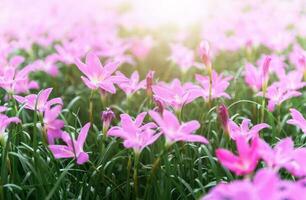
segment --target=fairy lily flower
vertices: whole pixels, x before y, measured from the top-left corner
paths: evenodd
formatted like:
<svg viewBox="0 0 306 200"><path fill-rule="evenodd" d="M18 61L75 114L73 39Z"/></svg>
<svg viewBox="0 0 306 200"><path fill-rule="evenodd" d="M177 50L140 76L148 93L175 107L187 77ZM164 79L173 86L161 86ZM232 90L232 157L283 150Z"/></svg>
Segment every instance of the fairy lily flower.
<svg viewBox="0 0 306 200"><path fill-rule="evenodd" d="M109 128L110 125L112 121L115 117L115 115L113 111L109 108L106 108L106 110L102 112L101 117L101 119L103 123L103 133L107 133L106 132Z"/></svg>
<svg viewBox="0 0 306 200"><path fill-rule="evenodd" d="M86 77L82 76L81 77L83 81L87 87L93 90L99 89L100 88L110 93L115 93L116 89L114 85L117 81L123 81L125 80L121 77L112 75L117 69L119 67L119 63L117 62L111 62L102 67L102 65L99 59L99 57L92 52L89 52L86 57L86 64L81 62L78 58L76 61L76 64L78 68Z"/></svg>
<svg viewBox="0 0 306 200"><path fill-rule="evenodd" d="M29 74L35 70L36 69L34 65L29 65L23 68L24 69L18 70L17 68L11 67L5 68L4 70L0 71L0 88L1 88L5 89L8 93L13 94L18 94L27 92L31 89L38 89L39 86L38 86L37 82L29 80Z"/></svg>
<svg viewBox="0 0 306 200"><path fill-rule="evenodd" d="M245 175L250 173L254 171L257 165L259 159L258 152L258 139L257 137L252 140L250 146L247 140L243 137L237 137L236 140L236 145L238 153L238 155L235 155L231 152L225 149L217 149L216 151L216 155L219 161L222 165L235 173L235 174L240 175Z"/></svg>
<svg viewBox="0 0 306 200"><path fill-rule="evenodd" d="M125 81L121 81L117 83L118 87L122 89L128 96L136 92L141 89L145 89L146 84L146 80L139 81L139 74L136 70L135 72L133 72L130 78L125 77L125 75L120 72L116 72L116 75L122 77L122 79Z"/></svg>
<svg viewBox="0 0 306 200"><path fill-rule="evenodd" d="M306 134L306 120L303 116L298 110L294 109L290 109L292 119L288 120L287 123L290 124L294 125L301 129L303 132L304 133Z"/></svg>
<svg viewBox="0 0 306 200"><path fill-rule="evenodd" d="M155 71L149 71L146 77L146 88L147 94L150 98L152 95L152 86L153 84Z"/></svg>
<svg viewBox="0 0 306 200"><path fill-rule="evenodd" d="M262 64L259 68L254 67L252 64L246 64L245 67L245 81L249 87L250 86L254 91L258 91L262 89L267 87L269 76L269 69L271 61L272 60L270 56L266 56Z"/></svg>
<svg viewBox="0 0 306 200"><path fill-rule="evenodd" d="M107 135L122 138L124 141L124 147L129 148L133 148L136 153L140 153L144 148L153 143L159 138L160 134L155 134L155 131L152 129L157 127L156 126L155 124L151 122L143 125L144 118L145 118L147 114L148 113L144 112L138 115L135 120L131 120L133 119L127 114L121 114L120 116L121 120L121 124L122 125L113 127L108 131Z"/></svg>
<svg viewBox="0 0 306 200"><path fill-rule="evenodd" d="M61 98L54 98L48 101L48 99L53 89L52 88L48 88L48 89L43 90L38 94L31 94L27 96L23 97L22 96L14 95L14 97L19 103L24 104L25 104L25 108L31 110L35 110L35 109L40 112L43 113L46 109L47 108L56 104L63 105L63 102Z"/></svg>
<svg viewBox="0 0 306 200"><path fill-rule="evenodd" d="M139 39L133 39L131 43L131 49L130 49L133 55L135 55L138 59L142 60L146 58L150 52L154 44L153 38L150 36L146 36L146 37Z"/></svg>
<svg viewBox="0 0 306 200"><path fill-rule="evenodd" d="M208 42L209 41L202 41L199 46L198 52L199 52L200 57L202 61L208 69L210 71L212 71L212 67L211 56L210 46Z"/></svg>
<svg viewBox="0 0 306 200"><path fill-rule="evenodd" d="M305 166L306 162L306 148L294 148L294 144L291 138L289 137L281 140L277 143L273 149L272 149L268 143L261 139L259 141L259 145L258 152L259 156L263 159L268 167L272 168L277 171L282 168L286 169L291 173L296 176L302 176L306 175L306 170L304 166Z"/></svg>
<svg viewBox="0 0 306 200"><path fill-rule="evenodd" d="M149 114L159 126L166 139L166 145L169 146L174 143L178 141L193 142L199 142L204 144L208 144L208 140L203 136L192 134L194 132L200 128L200 124L199 122L195 120L187 122L181 124L177 118L174 114L167 110L164 110L162 114L162 115L154 111L149 111Z"/></svg>
<svg viewBox="0 0 306 200"><path fill-rule="evenodd" d="M270 112L274 111L276 105L279 105L285 101L293 97L296 97L301 95L301 93L297 91L292 90L288 91L288 90L276 84L273 84L267 88L267 91L265 96L268 100L268 109ZM256 95L260 96L263 96L263 92L261 92Z"/></svg>
<svg viewBox="0 0 306 200"><path fill-rule="evenodd" d="M194 89L194 92L198 92L199 95L203 97L203 99L208 100L210 95L211 99L214 99L222 97L229 99L230 99L230 96L225 91L229 86L230 85L229 81L230 81L232 77L223 77L223 75L218 75L217 72L213 71L212 72L212 78L211 93L211 97L210 94L210 79L208 76L204 76L197 74L196 75L196 80L200 83L201 87L201 88Z"/></svg>
<svg viewBox="0 0 306 200"><path fill-rule="evenodd" d="M62 140L67 144L65 145L49 145L49 148L53 154L56 159L65 158L75 158L78 164L80 165L85 163L89 160L89 156L88 155L83 149L90 125L90 123L87 123L81 130L78 136L77 140L71 138L71 137L68 133L64 132L62 132L62 137L61 135Z"/></svg>
<svg viewBox="0 0 306 200"><path fill-rule="evenodd" d="M304 188L305 181L295 181L281 180L277 172L267 168L265 168L258 171L252 180L248 179L238 180L233 181L229 183L220 183L211 190L208 194L204 196L201 200L223 200L228 199L236 200L248 199L246 200L265 199L269 199L273 200L280 199L300 199L300 197L304 195L305 191L305 186Z"/></svg>
<svg viewBox="0 0 306 200"><path fill-rule="evenodd" d="M306 86L306 82L303 81L303 74L298 71L292 71L287 74L285 74L282 76L280 76L280 81L273 83L279 85L279 87L286 88L284 89L291 90L298 90Z"/></svg>
<svg viewBox="0 0 306 200"><path fill-rule="evenodd" d="M17 117L9 117L4 114L1 114L7 110L7 108L3 106L0 106L0 140L4 139L3 138L3 134L5 133L5 129L12 123L20 123L20 119Z"/></svg>
<svg viewBox="0 0 306 200"><path fill-rule="evenodd" d="M265 162L267 166L278 170L286 165L285 164L291 161L294 149L294 147L293 142L291 138L286 138L281 140L276 144L274 148L270 147L270 145L260 138L259 143L259 148L258 152L260 156Z"/></svg>
<svg viewBox="0 0 306 200"><path fill-rule="evenodd" d="M269 128L270 126L267 124L263 123L255 125L250 129L249 130L249 126L252 120L244 118L240 126L237 125L234 121L230 120L228 122L228 130L230 137L234 140L238 139L236 138L241 136L248 140L253 139L258 136L259 131L265 128Z"/></svg>
<svg viewBox="0 0 306 200"><path fill-rule="evenodd" d="M171 55L168 59L174 63L179 66L183 73L184 72L188 71L191 67L196 67L200 64L197 64L194 60L194 52L190 49L186 47L181 44L177 43L178 44L171 44Z"/></svg>
<svg viewBox="0 0 306 200"><path fill-rule="evenodd" d="M200 96L200 94L199 93L194 91L193 89L197 89L199 87L197 86L196 86L191 83L186 83L182 84L178 79L174 79L170 84L161 83L156 85L153 85L152 87L154 95L155 98L174 108L175 110L179 110L185 105L190 103Z"/></svg>
<svg viewBox="0 0 306 200"><path fill-rule="evenodd" d="M35 65L37 69L43 71L52 76L55 77L57 76L59 72L58 68L55 63L59 60L59 56L56 54L50 54L52 55L48 55L44 60L38 60L33 63L33 65Z"/></svg>
<svg viewBox="0 0 306 200"><path fill-rule="evenodd" d="M60 138L61 136L62 131L61 130L64 126L64 121L59 119L57 119L61 112L62 108L62 106L61 105L57 105L51 108L47 106L46 109L45 108L43 119L44 129L47 135L48 143L50 144L54 144L54 139L56 138Z"/></svg>

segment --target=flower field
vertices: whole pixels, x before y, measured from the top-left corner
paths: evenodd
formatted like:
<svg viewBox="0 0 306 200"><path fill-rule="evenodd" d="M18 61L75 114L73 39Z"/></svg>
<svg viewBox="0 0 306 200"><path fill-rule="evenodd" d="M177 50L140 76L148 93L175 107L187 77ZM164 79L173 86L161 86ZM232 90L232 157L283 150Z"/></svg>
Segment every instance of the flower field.
<svg viewBox="0 0 306 200"><path fill-rule="evenodd" d="M0 200L55 199L127 199L148 199L152 200L185 199L216 200L306 200L306 0L300 0L183 0L179 1L171 0L90 0L86 1L64 0L1 0L0 5Z"/></svg>

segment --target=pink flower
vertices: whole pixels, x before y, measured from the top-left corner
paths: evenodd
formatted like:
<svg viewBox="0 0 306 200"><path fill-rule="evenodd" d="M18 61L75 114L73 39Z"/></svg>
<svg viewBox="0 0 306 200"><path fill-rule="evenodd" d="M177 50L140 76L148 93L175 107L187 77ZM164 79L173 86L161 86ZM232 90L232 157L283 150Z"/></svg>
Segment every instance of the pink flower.
<svg viewBox="0 0 306 200"><path fill-rule="evenodd" d="M46 107L46 108L44 112L43 122L44 124L44 128L46 131L48 139L49 144L54 144L54 139L56 138L60 138L61 136L62 131L61 130L64 126L64 121L59 119L57 119L61 112L62 108L61 104L56 106L52 107L54 108Z"/></svg>
<svg viewBox="0 0 306 200"><path fill-rule="evenodd" d="M264 123L258 124L249 129L249 126L252 120L244 118L242 122L240 126L240 127L233 121L229 119L228 124L228 130L230 137L234 140L238 139L237 138L242 136L243 137L248 141L248 140L253 139L258 136L259 131L265 128L271 127L269 125Z"/></svg>
<svg viewBox="0 0 306 200"><path fill-rule="evenodd" d="M257 172L252 181L250 179L236 180L232 182L228 183L221 183L214 187L207 195L202 198L202 200L223 200L227 199L240 200L256 200L267 199L271 200L288 199L299 199L304 195L305 191L304 184L303 180L298 182L289 181L281 180L276 172L270 169L262 169Z"/></svg>
<svg viewBox="0 0 306 200"><path fill-rule="evenodd" d="M20 70L17 69L19 68L12 67L8 67L1 71L0 69L0 88L6 89L5 90L9 93L14 94L25 93L29 91L31 89L38 89L39 86L38 86L37 82L29 80L29 74L36 69L34 65L29 65Z"/></svg>
<svg viewBox="0 0 306 200"><path fill-rule="evenodd" d="M301 177L306 175L306 171L305 167L306 163L306 148L294 148L294 144L291 138L286 138L281 140L280 140L273 149L263 140L260 140L259 145L260 143L258 153L263 160L264 160L268 167L278 170L281 168L285 168L286 169L291 173L296 176L301 176Z"/></svg>
<svg viewBox="0 0 306 200"><path fill-rule="evenodd" d="M2 106L0 106L0 136L1 138L4 133L6 128L12 123L20 123L20 119L17 117L9 117L4 114L1 113L4 112L8 109L6 107Z"/></svg>
<svg viewBox="0 0 306 200"><path fill-rule="evenodd" d="M127 148L133 148L135 152L136 152L140 153L144 148L153 143L157 140L160 135L161 134L155 134L155 131L152 129L156 127L156 126L153 122L142 125L143 121L147 114L148 113L144 112L138 115L135 120L131 120L133 119L127 114L122 114L120 115L121 121L121 126L117 126L113 127L108 131L107 135L112 136L119 137L123 139L124 141L124 146Z"/></svg>
<svg viewBox="0 0 306 200"><path fill-rule="evenodd" d="M150 52L150 51L153 46L153 40L151 36L147 36L141 39L136 39L132 40L131 52L139 59L143 60L144 59L145 59Z"/></svg>
<svg viewBox="0 0 306 200"><path fill-rule="evenodd" d="M197 64L194 60L194 52L181 44L177 43L178 44L172 44L171 47L171 55L169 58L172 62L178 65L180 69L184 72L188 71L191 67L197 66L200 64Z"/></svg>
<svg viewBox="0 0 306 200"><path fill-rule="evenodd" d="M191 134L201 127L199 122L195 120L187 122L181 124L178 120L176 116L172 113L170 111L164 110L162 115L154 111L149 111L150 115L159 126L162 132L166 138L166 145L170 145L178 141L194 142L198 142L206 144L208 143L208 140L203 136Z"/></svg>
<svg viewBox="0 0 306 200"><path fill-rule="evenodd" d="M259 159L258 152L258 139L257 137L255 138L251 141L251 145L249 145L247 140L243 137L242 138L241 136L236 138L236 145L238 153L237 157L236 155L235 155L231 152L225 149L217 149L216 151L216 155L221 164L238 175L243 175L248 174L254 171L257 165Z"/></svg>
<svg viewBox="0 0 306 200"><path fill-rule="evenodd" d="M299 128L306 134L306 121L302 114L297 110L295 109L290 109L292 119L288 120L287 123L290 124L297 126Z"/></svg>
<svg viewBox="0 0 306 200"><path fill-rule="evenodd" d="M273 84L267 88L266 97L269 101L268 102L268 109L270 112L274 111L276 105L279 105L285 101L293 97L296 97L301 95L301 93L297 91L291 90L289 91L285 88L276 84ZM258 95L261 96L263 95L261 91Z"/></svg>
<svg viewBox="0 0 306 200"><path fill-rule="evenodd" d="M196 89L199 88L191 83L187 83L181 84L181 83L178 79L174 79L170 84L160 83L156 85L152 86L153 91L154 95L155 98L174 108L174 109L179 110L185 105L190 103L200 96L198 92L197 92L192 89Z"/></svg>
<svg viewBox="0 0 306 200"><path fill-rule="evenodd" d="M279 85L279 87L286 88L284 89L291 90L298 90L306 86L306 82L303 81L303 74L299 71L292 71L287 74L285 74L282 76L280 76L280 81L273 83Z"/></svg>
<svg viewBox="0 0 306 200"><path fill-rule="evenodd" d="M141 89L145 89L146 87L146 80L140 81L139 80L139 75L137 71L133 72L130 78L125 77L125 75L120 72L117 72L116 75L122 77L123 81L118 82L118 86L127 94L125 95L130 95L136 92Z"/></svg>
<svg viewBox="0 0 306 200"><path fill-rule="evenodd" d="M294 149L293 142L290 137L280 140L275 146L273 150L268 143L261 139L259 141L260 147L258 151L260 157L264 160L268 167L274 168L274 169L278 170L286 165L286 163L290 162L291 161Z"/></svg>
<svg viewBox="0 0 306 200"><path fill-rule="evenodd" d="M222 97L230 99L230 97L225 91L229 86L230 85L229 81L230 81L232 77L223 77L223 75L222 74L218 75L217 72L213 71L212 74L212 79L211 94L211 98L214 99ZM196 92L206 100L208 100L209 96L210 86L210 80L208 76L204 76L197 74L196 75L196 80L200 83L201 87L194 90Z"/></svg>
<svg viewBox="0 0 306 200"><path fill-rule="evenodd" d="M56 159L63 158L74 158L77 160L77 164L81 165L82 164L83 164L89 160L89 156L88 155L83 149L84 144L90 127L90 123L87 123L81 130L79 135L78 136L77 140L71 138L71 137L68 133L64 132L62 132L62 137L61 135L62 140L67 144L65 145L49 145L49 149L50 149Z"/></svg>
<svg viewBox="0 0 306 200"><path fill-rule="evenodd" d="M33 65L35 65L37 69L37 70L41 70L54 77L56 77L58 75L59 71L57 66L56 63L58 60L59 59L57 54L50 54L52 55L48 55L44 60L38 60L33 63Z"/></svg>
<svg viewBox="0 0 306 200"><path fill-rule="evenodd" d="M290 62L294 65L297 70L303 73L306 73L306 51L298 45L294 45L293 50L289 55Z"/></svg>
<svg viewBox="0 0 306 200"><path fill-rule="evenodd" d="M54 98L48 101L48 99L52 91L52 88L47 88L49 89L42 90L38 95L34 94L30 94L30 95L24 97L16 95L14 95L14 97L19 103L24 104L25 104L25 108L31 110L37 110L42 113L43 112L49 107L56 104L63 105L63 102L61 98Z"/></svg>
<svg viewBox="0 0 306 200"><path fill-rule="evenodd" d="M122 78L117 76L112 76L112 75L117 69L119 65L120 64L116 62L112 62L107 64L103 67L98 57L93 52L89 52L86 57L86 64L82 63L79 59L76 60L76 64L79 69L86 77L82 76L81 78L88 88L95 90L99 88L111 93L115 93L116 91L114 84L118 81L122 81Z"/></svg>
<svg viewBox="0 0 306 200"><path fill-rule="evenodd" d="M218 111L218 115L224 130L227 132L228 132L228 127L229 117L228 108L223 104L219 106Z"/></svg>
<svg viewBox="0 0 306 200"><path fill-rule="evenodd" d="M270 56L266 56L263 60L259 68L254 67L252 64L246 64L245 67L245 82L255 91L259 91L267 83L269 76L269 70L270 64L272 60Z"/></svg>

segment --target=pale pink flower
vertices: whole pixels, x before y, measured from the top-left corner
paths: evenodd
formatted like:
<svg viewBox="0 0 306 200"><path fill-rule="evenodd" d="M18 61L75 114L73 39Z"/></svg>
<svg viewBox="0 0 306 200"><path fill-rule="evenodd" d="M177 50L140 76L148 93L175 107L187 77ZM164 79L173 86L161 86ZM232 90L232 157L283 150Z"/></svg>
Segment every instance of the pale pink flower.
<svg viewBox="0 0 306 200"><path fill-rule="evenodd" d="M297 110L292 108L293 109L290 109L292 119L288 120L287 123L290 124L294 125L299 128L306 134L306 120L301 113Z"/></svg>
<svg viewBox="0 0 306 200"><path fill-rule="evenodd" d="M29 74L35 70L35 66L31 65L29 65L27 66L20 70L19 71L17 67L9 67L5 68L1 71L0 72L0 87L4 89L9 93L14 94L26 93L27 92L31 89L38 89L39 87L37 82L29 80Z"/></svg>
<svg viewBox="0 0 306 200"><path fill-rule="evenodd" d="M259 160L258 152L258 138L256 137L251 141L251 145L249 145L248 140L244 137L240 137L242 136L236 138L236 145L238 153L237 157L236 155L235 155L231 152L225 149L217 149L216 151L216 155L220 163L225 167L234 172L238 175L243 175L248 174L254 171L256 167Z"/></svg>
<svg viewBox="0 0 306 200"><path fill-rule="evenodd" d="M267 166L278 170L286 165L285 164L291 161L294 149L293 142L291 138L286 138L281 140L276 144L274 148L270 147L270 145L260 138L259 143L259 147L258 152L260 156L265 162Z"/></svg>
<svg viewBox="0 0 306 200"><path fill-rule="evenodd" d="M150 51L153 46L153 42L154 42L151 36L147 36L141 39L136 39L132 40L131 48L131 52L139 59L142 60L146 58L150 52Z"/></svg>
<svg viewBox="0 0 306 200"><path fill-rule="evenodd" d="M285 62L285 56L275 55L277 54L272 54L268 56L266 55L262 55L258 61L257 60L257 65L260 66L265 66L265 62L267 62L267 58L269 58L270 59L269 64L269 68L268 72L269 74L274 73L279 77L280 77L284 76L286 71L285 70L287 66Z"/></svg>
<svg viewBox="0 0 306 200"><path fill-rule="evenodd" d="M212 72L212 76L211 95L211 99L214 99L222 97L229 99L231 98L230 95L225 92L225 90L229 87L230 83L228 82L233 78L229 76L225 77L224 78L222 74L217 74L217 72L213 71ZM209 99L210 87L210 79L208 76L204 76L197 74L196 75L196 80L200 83L201 87L193 90L195 91L193 92L198 92L199 95L202 96L204 100L208 100Z"/></svg>
<svg viewBox="0 0 306 200"><path fill-rule="evenodd" d="M303 48L298 45L294 45L293 50L289 55L289 58L291 63L294 64L294 67L303 74L306 73L306 52Z"/></svg>
<svg viewBox="0 0 306 200"><path fill-rule="evenodd" d="M123 74L120 72L116 72L116 75L120 77L122 77L123 80L118 82L117 84L119 88L120 88L127 94L125 95L130 95L142 89L145 89L146 87L146 80L139 81L139 73L136 71L134 71L131 76L132 77L128 78Z"/></svg>
<svg viewBox="0 0 306 200"><path fill-rule="evenodd" d="M7 110L7 108L3 106L0 106L0 136L1 138L4 133L6 128L12 123L20 123L20 119L17 117L9 117L4 114L1 114Z"/></svg>
<svg viewBox="0 0 306 200"><path fill-rule="evenodd" d="M199 88L191 83L186 83L182 84L178 79L174 79L170 84L162 83L157 84L152 86L153 91L155 99L161 100L165 104L170 106L177 110L180 110L183 106L188 104L190 103L200 96L200 95L197 91L193 90Z"/></svg>
<svg viewBox="0 0 306 200"><path fill-rule="evenodd" d="M268 124L263 123L255 125L250 129L249 126L252 120L244 118L242 122L240 126L239 126L233 121L229 119L228 124L228 132L230 136L233 140L236 140L237 138L242 136L243 137L247 140L253 139L256 137L258 137L258 134L262 129L270 127Z"/></svg>
<svg viewBox="0 0 306 200"><path fill-rule="evenodd" d="M44 128L47 134L48 142L50 144L54 144L54 139L56 138L60 138L61 136L62 131L61 130L64 126L64 121L59 119L57 119L61 112L62 108L62 106L61 105L57 105L53 107L46 107L45 111L44 112L43 120Z"/></svg>
<svg viewBox="0 0 306 200"><path fill-rule="evenodd" d="M304 180L296 182L293 181L281 180L276 172L270 169L260 169L256 174L252 180L248 179L238 180L233 181L229 183L221 183L214 187L207 195L202 198L202 200L223 200L227 199L240 200L259 200L266 199L273 200L288 199L292 199L296 200L301 199L305 192L305 188L304 186L305 182Z"/></svg>
<svg viewBox="0 0 306 200"><path fill-rule="evenodd" d="M280 85L278 86L284 88L288 90L298 90L306 86L306 82L303 81L303 74L299 71L292 71L287 74L283 74L285 75L279 77L280 79L279 81L274 83Z"/></svg>
<svg viewBox="0 0 306 200"><path fill-rule="evenodd" d="M37 70L39 70L43 71L52 76L55 77L58 75L59 71L57 66L56 63L59 59L57 54L50 54L52 55L48 55L44 60L38 60L33 63L33 65L35 65Z"/></svg>
<svg viewBox="0 0 306 200"><path fill-rule="evenodd" d="M161 134L155 134L155 130L152 129L157 127L156 126L155 124L151 122L143 125L144 118L145 118L147 114L148 113L144 112L138 115L135 120L131 120L133 119L127 114L122 114L120 115L121 121L121 125L119 126L112 127L107 133L108 136L121 137L124 141L124 146L127 148L133 148L135 152L140 153L144 148L153 143L157 140L160 135Z"/></svg>
<svg viewBox="0 0 306 200"><path fill-rule="evenodd" d="M305 167L306 163L306 148L294 148L294 144L291 138L286 138L281 140L280 140L273 149L263 140L260 140L259 144L258 153L263 160L264 160L268 167L275 169L273 170L278 170L282 168L286 169L291 173L296 176L301 176L301 177L306 175L306 171Z"/></svg>
<svg viewBox="0 0 306 200"><path fill-rule="evenodd" d="M67 144L65 145L49 145L49 148L53 154L56 159L65 158L75 158L78 164L80 165L85 163L89 160L89 156L88 155L83 149L90 125L90 123L87 123L81 130L78 136L77 140L73 139L68 133L64 132L62 132L61 139Z"/></svg>
<svg viewBox="0 0 306 200"><path fill-rule="evenodd" d="M270 65L272 60L270 56L267 56L263 58L263 60L259 66L261 66L256 68L254 65L250 64L249 63L245 65L245 81L249 87L251 87L254 91L258 91L261 90L264 85L268 83L267 82L269 77L269 71Z"/></svg>
<svg viewBox="0 0 306 200"><path fill-rule="evenodd" d="M31 94L27 96L23 97L22 96L14 95L14 97L20 104L24 104L26 109L32 110L36 110L42 113L43 112L48 108L51 106L56 104L63 105L63 102L61 98L54 98L48 101L48 99L52 91L52 88L48 88L39 92L39 94Z"/></svg>
<svg viewBox="0 0 306 200"><path fill-rule="evenodd" d="M176 116L168 110L164 110L162 114L162 115L154 111L149 111L150 115L159 126L166 139L166 145L170 145L177 141L194 142L198 142L206 144L208 143L208 141L204 136L192 134L200 128L200 123L198 121L194 120L188 122L182 123L180 123Z"/></svg>
<svg viewBox="0 0 306 200"><path fill-rule="evenodd" d="M186 47L181 44L177 43L178 44L171 44L171 55L168 59L172 61L174 63L179 66L180 69L184 72L188 71L190 68L199 66L199 64L194 61L194 52L190 49Z"/></svg>
<svg viewBox="0 0 306 200"><path fill-rule="evenodd" d="M301 93L297 91L293 90L289 90L289 92L287 89L280 86L276 84L273 84L267 88L266 96L265 96L268 100L268 110L272 112L273 111L274 111L276 105L279 105L285 101L291 98L296 97L301 95ZM261 96L264 94L261 92L257 95Z"/></svg>
<svg viewBox="0 0 306 200"><path fill-rule="evenodd" d="M98 57L93 52L89 52L86 57L86 64L82 63L79 59L76 60L76 64L79 69L86 77L83 76L81 77L86 86L93 90L99 89L100 88L106 91L111 93L115 93L116 89L114 85L117 81L122 81L122 78L117 76L113 76L112 74L116 71L119 66L119 63L112 62L107 64L103 67Z"/></svg>

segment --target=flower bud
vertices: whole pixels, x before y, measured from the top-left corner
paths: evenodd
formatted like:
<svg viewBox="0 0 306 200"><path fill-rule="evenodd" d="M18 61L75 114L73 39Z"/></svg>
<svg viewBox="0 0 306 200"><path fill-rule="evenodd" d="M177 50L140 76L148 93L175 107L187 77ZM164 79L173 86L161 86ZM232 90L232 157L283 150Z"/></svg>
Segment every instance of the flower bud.
<svg viewBox="0 0 306 200"><path fill-rule="evenodd" d="M152 95L152 88L154 76L155 72L153 71L149 71L146 77L146 85L147 95L151 97Z"/></svg>
<svg viewBox="0 0 306 200"><path fill-rule="evenodd" d="M205 40L201 42L199 46L199 50L198 50L200 57L202 61L208 69L209 70L211 71L212 66L211 62L210 47L208 41L205 41Z"/></svg>
<svg viewBox="0 0 306 200"><path fill-rule="evenodd" d="M109 128L110 125L112 121L115 117L115 115L113 111L109 108L106 108L106 110L102 112L101 117L101 119L103 123L103 133L105 134Z"/></svg>
<svg viewBox="0 0 306 200"><path fill-rule="evenodd" d="M228 131L228 127L229 115L227 107L223 104L219 106L218 111L218 115L224 130L227 132Z"/></svg>

